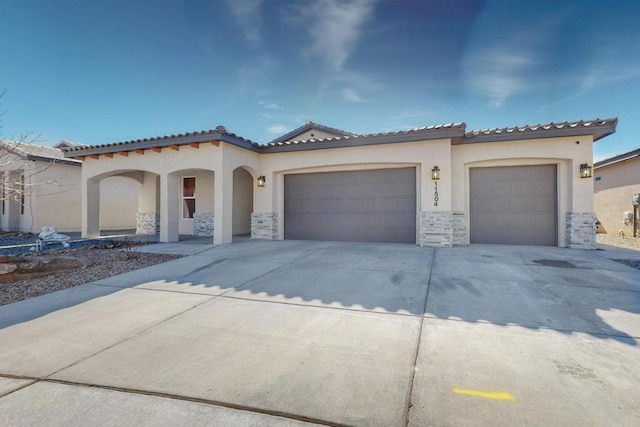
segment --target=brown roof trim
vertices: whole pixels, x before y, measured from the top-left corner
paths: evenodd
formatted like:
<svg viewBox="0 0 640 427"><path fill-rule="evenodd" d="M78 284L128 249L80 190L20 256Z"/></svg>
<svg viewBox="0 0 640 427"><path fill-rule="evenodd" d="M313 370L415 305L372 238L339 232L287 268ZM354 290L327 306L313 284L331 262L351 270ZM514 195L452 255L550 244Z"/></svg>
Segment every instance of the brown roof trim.
<svg viewBox="0 0 640 427"><path fill-rule="evenodd" d="M221 140L240 147L254 151L258 151L259 145L251 141L227 132L224 127L220 126L216 130L212 130L149 138L98 145L90 145L67 148L63 149L65 156L70 157L86 156L92 154L100 154L124 151L131 151L174 146L189 145L200 143L209 143L216 140Z"/></svg>

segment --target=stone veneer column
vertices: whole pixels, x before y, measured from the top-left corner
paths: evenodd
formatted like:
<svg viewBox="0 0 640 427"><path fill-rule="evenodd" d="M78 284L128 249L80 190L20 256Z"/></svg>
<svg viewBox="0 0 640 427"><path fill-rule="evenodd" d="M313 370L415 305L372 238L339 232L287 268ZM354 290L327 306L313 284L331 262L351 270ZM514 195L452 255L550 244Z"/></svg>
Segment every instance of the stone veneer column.
<svg viewBox="0 0 640 427"><path fill-rule="evenodd" d="M136 234L145 235L155 235L159 234L160 224L160 214L157 212L138 212L136 215Z"/></svg>
<svg viewBox="0 0 640 427"><path fill-rule="evenodd" d="M257 213L255 212L251 214L251 239L262 240L279 240L278 223L278 215L274 212L269 212Z"/></svg>
<svg viewBox="0 0 640 427"><path fill-rule="evenodd" d="M591 212L568 212L565 219L566 225L566 247L574 249L583 249L596 250L596 215Z"/></svg>
<svg viewBox="0 0 640 427"><path fill-rule="evenodd" d="M453 245L469 245L469 238L467 230L467 218L464 212L454 212L452 215L452 240Z"/></svg>
<svg viewBox="0 0 640 427"><path fill-rule="evenodd" d="M419 246L444 247L451 247L453 243L453 212L442 212L424 211L420 213L419 230Z"/></svg>
<svg viewBox="0 0 640 427"><path fill-rule="evenodd" d="M210 212L195 212L193 218L194 236L213 236L214 232L214 213Z"/></svg>

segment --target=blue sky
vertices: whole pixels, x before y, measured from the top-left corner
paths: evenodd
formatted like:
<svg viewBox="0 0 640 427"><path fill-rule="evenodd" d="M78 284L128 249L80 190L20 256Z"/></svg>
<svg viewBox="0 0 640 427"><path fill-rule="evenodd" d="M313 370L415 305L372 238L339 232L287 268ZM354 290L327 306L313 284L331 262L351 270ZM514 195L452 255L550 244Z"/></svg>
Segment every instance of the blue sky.
<svg viewBox="0 0 640 427"><path fill-rule="evenodd" d="M2 99L2 137L11 138L28 131L40 135L39 142L49 146L62 139L97 144L226 126L228 130L262 144L309 121L360 133L384 132L435 124L465 121L469 130L567 120L619 117L618 132L595 144L595 159L640 147L635 129L640 121L640 28L640 1L573 1L286 0L106 0L0 0L0 90L7 90Z"/></svg>

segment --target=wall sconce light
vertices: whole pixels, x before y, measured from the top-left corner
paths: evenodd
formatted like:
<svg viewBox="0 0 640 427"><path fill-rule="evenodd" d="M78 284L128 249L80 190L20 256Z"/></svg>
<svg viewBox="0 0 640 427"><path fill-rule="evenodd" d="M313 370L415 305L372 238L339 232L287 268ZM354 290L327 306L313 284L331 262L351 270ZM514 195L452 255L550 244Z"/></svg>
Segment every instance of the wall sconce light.
<svg viewBox="0 0 640 427"><path fill-rule="evenodd" d="M257 186L260 187L264 187L265 185L266 180L265 176L262 175L257 178Z"/></svg>
<svg viewBox="0 0 640 427"><path fill-rule="evenodd" d="M592 168L588 163L584 163L580 165L580 177L583 178L590 178L592 175Z"/></svg>
<svg viewBox="0 0 640 427"><path fill-rule="evenodd" d="M434 180L439 180L440 178L440 170L438 166L436 164L431 171L431 179Z"/></svg>

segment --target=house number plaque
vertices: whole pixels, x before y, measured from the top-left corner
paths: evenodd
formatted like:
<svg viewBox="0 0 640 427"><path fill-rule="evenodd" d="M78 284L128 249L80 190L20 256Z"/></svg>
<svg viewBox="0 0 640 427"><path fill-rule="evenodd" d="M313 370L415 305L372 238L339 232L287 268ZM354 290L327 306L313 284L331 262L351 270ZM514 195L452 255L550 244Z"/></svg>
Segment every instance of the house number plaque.
<svg viewBox="0 0 640 427"><path fill-rule="evenodd" d="M434 206L438 206L439 196L437 184L437 180L436 182L434 182L435 187L434 190Z"/></svg>

